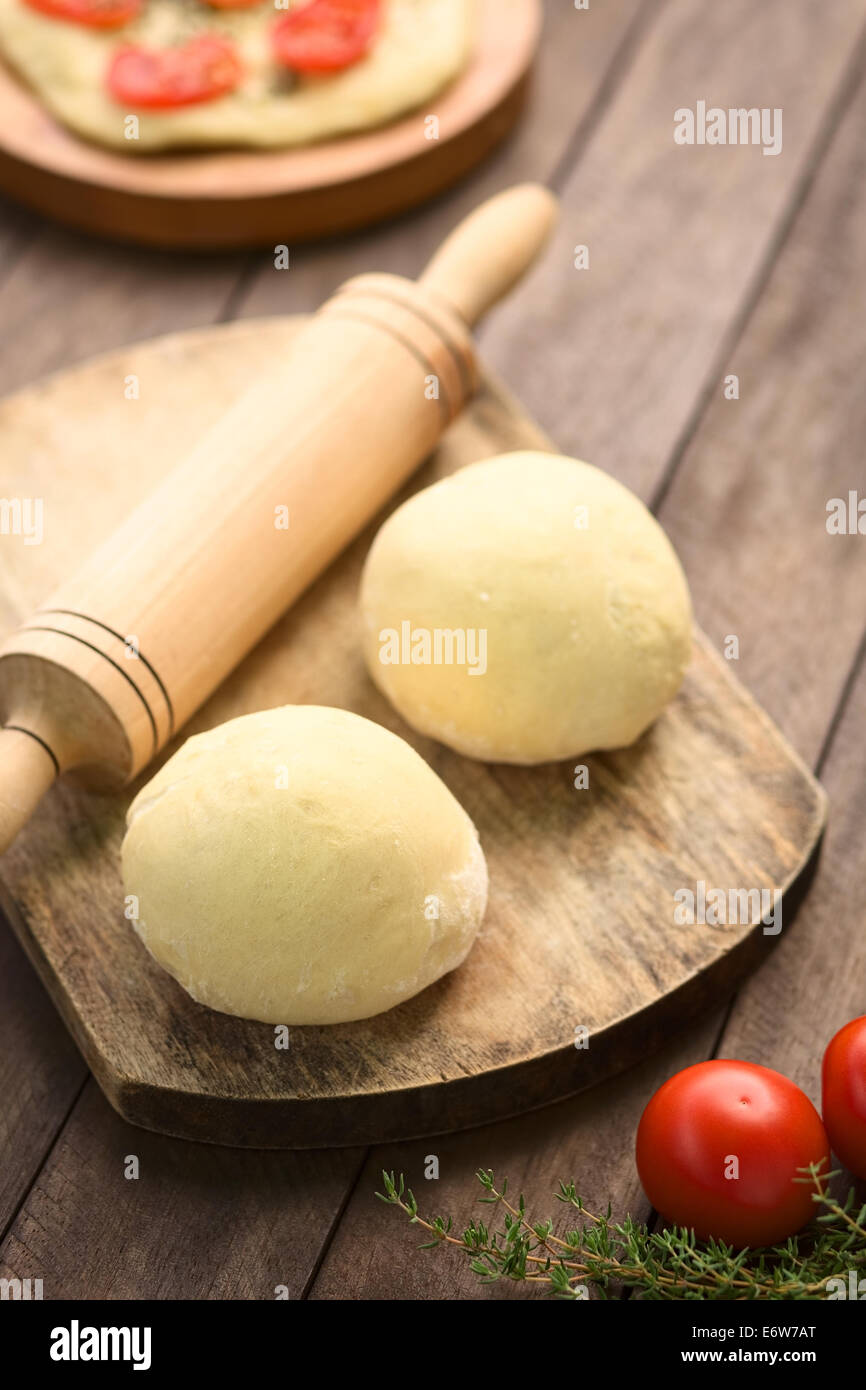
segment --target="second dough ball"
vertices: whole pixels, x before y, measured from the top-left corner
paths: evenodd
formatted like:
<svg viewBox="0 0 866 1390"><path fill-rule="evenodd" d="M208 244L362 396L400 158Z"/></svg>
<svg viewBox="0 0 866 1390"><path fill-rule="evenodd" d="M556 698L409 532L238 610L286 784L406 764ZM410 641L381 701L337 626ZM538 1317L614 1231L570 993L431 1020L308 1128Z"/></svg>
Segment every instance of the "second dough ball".
<svg viewBox="0 0 866 1390"><path fill-rule="evenodd" d="M484 760L534 764L632 744L656 718L681 685L691 651L691 605L684 573L664 532L636 496L605 473L585 463L544 453L518 452L472 465L407 500L381 527L367 559L360 589L365 655L372 678L411 726L466 755Z"/></svg>

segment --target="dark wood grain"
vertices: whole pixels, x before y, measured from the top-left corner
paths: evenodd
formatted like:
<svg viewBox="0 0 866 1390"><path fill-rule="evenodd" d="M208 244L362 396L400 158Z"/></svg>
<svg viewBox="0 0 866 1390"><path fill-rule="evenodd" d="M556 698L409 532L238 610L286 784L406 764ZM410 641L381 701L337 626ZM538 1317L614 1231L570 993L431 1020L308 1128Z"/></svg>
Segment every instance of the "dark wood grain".
<svg viewBox="0 0 866 1390"><path fill-rule="evenodd" d="M522 1192L535 1219L554 1218L558 1230L570 1225L567 1209L554 1199L559 1180L574 1180L589 1210L603 1212L611 1200L617 1212L642 1209L643 1200L633 1159L634 1133L647 1098L664 1079L686 1064L697 1040L709 1052L720 1025L715 1009L686 1035L667 1039L651 1059L592 1091L524 1117L465 1133L372 1148L309 1295L314 1299L397 1300L471 1299L481 1301L545 1296L544 1290L508 1282L483 1287L459 1252L418 1252L423 1235L401 1214L377 1201L382 1170L404 1174L425 1216L452 1215L458 1232L470 1219L492 1221L491 1209L477 1204L482 1190L475 1177L478 1168L492 1169L500 1181L507 1178L511 1196ZM433 1154L439 1159L439 1179L425 1179L426 1159Z"/></svg>
<svg viewBox="0 0 866 1390"><path fill-rule="evenodd" d="M8 930L0 928L0 1097L4 1098L0 1111L0 1232L4 1232L87 1076L83 1061L44 991L39 987L20 947Z"/></svg>
<svg viewBox="0 0 866 1390"><path fill-rule="evenodd" d="M42 224L0 283L0 321L4 326L0 347L0 380L5 394L50 371L129 342L175 329L213 322L222 315L241 269L237 258L217 257L192 262L168 253L136 251L104 245L96 247L89 239Z"/></svg>
<svg viewBox="0 0 866 1390"><path fill-rule="evenodd" d="M719 1055L740 1057L782 1070L800 1085L817 1104L820 1099L820 1059L830 1038L849 1019L866 1014L866 934L863 929L863 901L866 888L866 747L862 733L866 727L866 664L863 660L828 751L822 775L834 808L818 874L794 932L784 933L779 949L739 994L719 1045Z"/></svg>
<svg viewBox="0 0 866 1390"><path fill-rule="evenodd" d="M38 224L38 220L35 215L3 197L0 201L0 284L9 276L17 260L23 253Z"/></svg>
<svg viewBox="0 0 866 1390"><path fill-rule="evenodd" d="M749 324L716 373L708 408L661 504L660 516L688 572L699 620L720 649L729 633L739 638L739 660L731 663L811 764L815 763L858 645L866 615L866 537L828 534L827 503L854 490L866 496L866 393L863 388L866 336L866 160L862 135L866 112L866 82L861 80ZM724 379L730 372L740 376L740 399L724 399Z"/></svg>
<svg viewBox="0 0 866 1390"><path fill-rule="evenodd" d="M92 1081L39 1177L0 1252L0 1277L42 1278L44 1298L103 1299L275 1299L280 1285L291 1299L300 1297L313 1276L319 1254L344 1194L353 1181L363 1154L350 1150L303 1154L250 1153L186 1144L130 1128L114 1115ZM130 1155L138 1158L139 1177L126 1178Z"/></svg>
<svg viewBox="0 0 866 1390"><path fill-rule="evenodd" d="M784 932L779 948L739 993L719 1043L718 1055L743 1057L782 1070L819 1101L821 1055L831 1035L848 1019L866 1011L862 898L866 880L864 821L866 690L863 595L866 590L866 549L861 536L827 534L827 500L866 489L863 443L866 433L862 365L866 357L866 261L863 123L866 118L866 81L861 78L746 332L723 369L741 375L741 400L726 402L718 389L660 510L690 570L698 614L714 633L737 632L742 640L739 672L818 768L833 807L818 873L792 932Z"/></svg>
<svg viewBox="0 0 866 1390"><path fill-rule="evenodd" d="M837 129L747 328L721 368L708 409L661 502L660 516L687 564L699 618L720 642L729 632L740 636L739 673L820 772L833 810L820 868L793 929L785 931L779 948L741 991L718 1045L718 1055L741 1057L779 1068L819 1101L820 1056L834 1030L866 1009L862 964L861 900L866 871L862 832L864 643L863 636L866 553L860 536L827 534L827 500L866 488L863 447L866 436L862 374L866 345L866 318L863 313L866 255L862 130L866 109L866 82L861 75L840 98ZM741 376L740 400L725 401L720 384L729 371ZM689 1062L706 1056L697 1038Z"/></svg>

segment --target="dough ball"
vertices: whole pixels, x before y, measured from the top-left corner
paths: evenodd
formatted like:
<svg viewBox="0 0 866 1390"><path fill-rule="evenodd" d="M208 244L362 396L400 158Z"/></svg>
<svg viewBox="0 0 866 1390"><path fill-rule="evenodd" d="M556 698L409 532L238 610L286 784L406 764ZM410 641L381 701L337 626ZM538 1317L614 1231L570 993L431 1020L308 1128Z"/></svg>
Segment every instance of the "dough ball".
<svg viewBox="0 0 866 1390"><path fill-rule="evenodd" d="M365 658L372 678L410 725L465 755L483 760L533 764L631 744L655 719L680 686L691 651L691 605L685 577L666 535L636 496L605 473L585 463L540 452L515 452L472 465L407 500L382 526L368 555L360 587Z"/></svg>
<svg viewBox="0 0 866 1390"><path fill-rule="evenodd" d="M475 828L461 806L431 769L402 739L366 719L333 707L290 706L241 717L189 739L131 802L122 853L125 890L139 899L138 933L151 953L196 1000L220 1011L271 1023L326 1024L367 1018L406 1000L463 962L475 938L486 906L487 869Z"/></svg>

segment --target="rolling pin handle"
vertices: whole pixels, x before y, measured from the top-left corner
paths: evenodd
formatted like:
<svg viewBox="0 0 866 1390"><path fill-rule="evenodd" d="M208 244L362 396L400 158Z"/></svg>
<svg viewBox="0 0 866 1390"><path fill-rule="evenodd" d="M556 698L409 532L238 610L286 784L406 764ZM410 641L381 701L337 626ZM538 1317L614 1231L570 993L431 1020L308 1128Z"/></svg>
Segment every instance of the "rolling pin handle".
<svg viewBox="0 0 866 1390"><path fill-rule="evenodd" d="M17 728L6 726L0 732L0 855L6 850L29 819L42 797L57 777L57 766L51 752L36 736Z"/></svg>
<svg viewBox="0 0 866 1390"><path fill-rule="evenodd" d="M485 202L456 227L433 257L420 279L420 284L448 301L469 325L474 324L520 280L536 259L546 243L557 221L558 204L554 195L543 185L528 183L510 188Z"/></svg>

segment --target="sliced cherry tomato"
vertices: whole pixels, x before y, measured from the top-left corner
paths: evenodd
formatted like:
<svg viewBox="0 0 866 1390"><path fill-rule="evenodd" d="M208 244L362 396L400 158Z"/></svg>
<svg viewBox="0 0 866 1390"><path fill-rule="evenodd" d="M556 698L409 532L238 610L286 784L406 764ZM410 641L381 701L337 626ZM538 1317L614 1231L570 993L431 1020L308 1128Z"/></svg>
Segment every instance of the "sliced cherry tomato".
<svg viewBox="0 0 866 1390"><path fill-rule="evenodd" d="M242 76L242 67L234 46L228 39L214 36L199 36L177 47L157 50L137 45L123 46L113 57L105 78L111 95L118 103L135 108L173 108L211 100L222 96L236 88Z"/></svg>
<svg viewBox="0 0 866 1390"><path fill-rule="evenodd" d="M847 1023L832 1039L825 1052L822 1069L823 1117L833 1150L847 1169L857 1177L866 1178L866 1015Z"/></svg>
<svg viewBox="0 0 866 1390"><path fill-rule="evenodd" d="M134 19L141 11L143 0L24 0L30 7L48 16L97 28L111 28L118 27Z"/></svg>
<svg viewBox="0 0 866 1390"><path fill-rule="evenodd" d="M639 1124L636 1146L637 1169L649 1202L671 1223L693 1229L699 1237L718 1239L737 1247L770 1245L784 1240L807 1224L815 1209L812 1185L797 1171L814 1163L829 1173L830 1153L826 1131L811 1101L795 1084L778 1072L739 1060L713 1060L689 1067L667 1080L649 1101Z"/></svg>
<svg viewBox="0 0 866 1390"><path fill-rule="evenodd" d="M272 29L272 42L277 61L294 70L304 72L327 72L343 69L360 60L370 48L379 26L381 17L381 0L312 0L309 4L293 10L279 19Z"/></svg>

